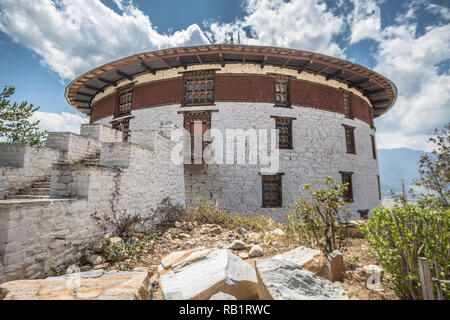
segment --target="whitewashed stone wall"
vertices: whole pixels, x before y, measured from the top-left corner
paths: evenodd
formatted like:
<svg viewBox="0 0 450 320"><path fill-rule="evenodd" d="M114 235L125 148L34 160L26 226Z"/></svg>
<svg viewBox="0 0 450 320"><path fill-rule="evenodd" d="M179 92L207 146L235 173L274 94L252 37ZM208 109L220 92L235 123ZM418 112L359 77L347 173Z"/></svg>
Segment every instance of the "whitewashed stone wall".
<svg viewBox="0 0 450 320"><path fill-rule="evenodd" d="M67 265L76 261L80 258L86 248L101 234L92 216L86 200L55 200L28 200L24 201L8 200L0 202L0 259L4 265L0 268L0 283L17 279L31 279L42 278L63 270Z"/></svg>
<svg viewBox="0 0 450 320"><path fill-rule="evenodd" d="M101 141L79 135L74 133L66 132L51 132L48 136L46 146L50 148L56 149L62 151L62 158L59 159L59 162L70 163L76 163L88 157L94 156L100 152L101 146Z"/></svg>
<svg viewBox="0 0 450 320"><path fill-rule="evenodd" d="M119 131L105 125L97 124L93 125L87 124L82 124L81 126L80 135L86 137L97 140L101 142L122 142L122 132Z"/></svg>
<svg viewBox="0 0 450 320"><path fill-rule="evenodd" d="M371 209L381 204L379 200L377 179L378 171L378 161L373 159L370 136L376 133L364 121L347 119L341 114L306 107L276 108L271 104L261 103L231 103L217 102L215 106L182 108L178 105L166 106L132 111L134 118L130 124L131 135L136 130L156 130L169 137L173 128L183 128L183 115L177 111L202 110L219 110L212 113L212 128L221 129L224 133L227 128L251 129L275 129L275 121L271 116L295 117L293 124L293 150L280 150L280 172L284 173L283 180L283 202L286 207L297 197L307 196L301 191L302 186L307 183L322 185L327 175L341 183L340 171L353 171L353 189L355 202L346 205L353 218L359 218L359 210ZM185 166L185 186L186 204L191 205L199 198L219 200L223 208L238 213L247 212L280 216L286 214L286 209L262 209L262 179L260 175L261 169L259 165L206 165L204 166ZM343 124L355 127L356 154L346 154L345 132Z"/></svg>
<svg viewBox="0 0 450 320"><path fill-rule="evenodd" d="M33 182L45 179L50 176L51 172L52 164L57 162L61 155L60 151L48 148L14 144L0 144L0 199L3 199L7 196L15 193L20 190L31 186Z"/></svg>

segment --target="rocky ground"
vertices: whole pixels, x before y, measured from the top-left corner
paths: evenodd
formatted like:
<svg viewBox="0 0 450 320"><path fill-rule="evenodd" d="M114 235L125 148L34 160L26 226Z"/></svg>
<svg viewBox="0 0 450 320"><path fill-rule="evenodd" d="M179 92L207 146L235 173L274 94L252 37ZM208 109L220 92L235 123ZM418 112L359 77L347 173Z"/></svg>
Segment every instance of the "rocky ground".
<svg viewBox="0 0 450 320"><path fill-rule="evenodd" d="M254 268L256 260L269 258L299 247L287 241L282 230L276 229L270 232L261 233L249 232L242 228L232 231L216 225L205 224L201 225L195 222L177 222L173 224L162 226L158 229L159 236L152 240L149 246L141 250L141 259L128 259L119 263L106 262L106 255L103 251L102 242L98 243L87 257L81 271L104 269L105 270L118 270L126 267L134 270L147 269L152 277L151 281L154 286L154 294L153 299L164 299L163 295L158 283L158 269L163 258L174 252L202 247L210 249L231 249L233 253L246 261ZM367 242L360 238L350 238L347 248L342 252L345 265L345 277L340 283L345 289L347 296L351 299L374 300L396 299L395 295L385 280L389 276L384 273L380 283L367 284L367 279L373 274L374 270L380 270ZM144 234L137 234L130 240L136 242L140 239L144 238ZM113 241L123 241L120 239L112 238Z"/></svg>

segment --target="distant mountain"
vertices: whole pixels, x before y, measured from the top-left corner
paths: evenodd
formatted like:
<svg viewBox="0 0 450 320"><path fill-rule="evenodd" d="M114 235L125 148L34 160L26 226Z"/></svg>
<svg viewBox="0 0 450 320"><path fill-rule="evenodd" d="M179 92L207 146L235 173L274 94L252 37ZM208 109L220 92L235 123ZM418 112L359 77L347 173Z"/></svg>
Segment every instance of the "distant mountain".
<svg viewBox="0 0 450 320"><path fill-rule="evenodd" d="M422 155L429 154L425 152L406 148L399 148L397 149L379 149L377 150L379 162L381 187L383 198L389 196L389 190L391 189L398 193L402 192L402 186L401 179L404 178L407 191L413 183L413 179L418 178L418 171L419 165L418 163Z"/></svg>

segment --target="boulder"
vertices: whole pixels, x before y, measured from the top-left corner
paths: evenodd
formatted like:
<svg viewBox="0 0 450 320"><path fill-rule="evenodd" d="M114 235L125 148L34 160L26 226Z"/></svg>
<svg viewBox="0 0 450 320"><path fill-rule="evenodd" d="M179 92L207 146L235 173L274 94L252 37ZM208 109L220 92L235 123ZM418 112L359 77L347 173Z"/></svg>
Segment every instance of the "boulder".
<svg viewBox="0 0 450 320"><path fill-rule="evenodd" d="M264 253L263 254L263 249L258 245L253 245L249 252L249 258L262 257Z"/></svg>
<svg viewBox="0 0 450 320"><path fill-rule="evenodd" d="M233 296L228 294L222 293L224 292L220 292L212 296L209 300L238 300Z"/></svg>
<svg viewBox="0 0 450 320"><path fill-rule="evenodd" d="M343 280L345 276L344 263L343 256L339 250L336 250L332 252L328 258L328 279L331 281L341 281Z"/></svg>
<svg viewBox="0 0 450 320"><path fill-rule="evenodd" d="M111 237L113 238L109 238L110 243L113 244L123 244L124 242L124 240L122 238L118 237Z"/></svg>
<svg viewBox="0 0 450 320"><path fill-rule="evenodd" d="M317 250L306 247L300 246L290 251L277 255L272 258L276 259L283 260L291 262L295 264L300 268L307 270L321 277L328 278L327 263L325 256L320 250Z"/></svg>
<svg viewBox="0 0 450 320"><path fill-rule="evenodd" d="M234 240L229 247L229 249L236 250L242 250L246 249L246 243L240 240Z"/></svg>
<svg viewBox="0 0 450 320"><path fill-rule="evenodd" d="M245 228L241 227L240 227L237 229L237 233L244 237L244 238L248 238L249 234L247 230Z"/></svg>
<svg viewBox="0 0 450 320"><path fill-rule="evenodd" d="M256 278L256 274L253 268L247 263L235 255L230 250L216 249L194 259L190 259L188 263L177 264L173 267L165 270L161 272L159 281L162 292L166 300L208 300L214 295L220 292L229 294L240 300L253 300L258 298Z"/></svg>
<svg viewBox="0 0 450 320"><path fill-rule="evenodd" d="M105 240L101 239L97 241L93 244L92 250L97 253L103 253L104 251L104 241Z"/></svg>
<svg viewBox="0 0 450 320"><path fill-rule="evenodd" d="M93 266L96 266L101 264L105 262L104 258L102 256L94 254L90 255L87 255L86 257L86 261Z"/></svg>
<svg viewBox="0 0 450 320"><path fill-rule="evenodd" d="M4 292L3 300L150 300L152 295L152 287L149 280L149 275L147 271L120 272L107 272L103 270L88 271L90 272L68 274L58 277L53 277L42 280L22 280L10 282L0 285L0 291Z"/></svg>
<svg viewBox="0 0 450 320"><path fill-rule="evenodd" d="M361 268L361 270L366 276L370 276L377 273L381 276L383 275L384 271L384 269L376 265L366 265Z"/></svg>
<svg viewBox="0 0 450 320"><path fill-rule="evenodd" d="M222 233L222 230L220 226L216 226L218 227L212 227L214 228L210 229L210 233L215 234L217 235Z"/></svg>
<svg viewBox="0 0 450 320"><path fill-rule="evenodd" d="M164 270L170 269L190 263L198 259L202 258L209 253L213 249L207 249L204 246L188 250L173 252L167 256L161 259L161 263L162 269L158 271L160 271L160 273Z"/></svg>
<svg viewBox="0 0 450 320"><path fill-rule="evenodd" d="M260 300L348 300L345 291L341 285L317 276L311 272L303 269L298 268L297 264L288 261L277 259L256 260L256 268L258 283L258 293Z"/></svg>
<svg viewBox="0 0 450 320"><path fill-rule="evenodd" d="M249 258L249 254L245 252L241 252L237 255L242 259L244 259L244 260Z"/></svg>

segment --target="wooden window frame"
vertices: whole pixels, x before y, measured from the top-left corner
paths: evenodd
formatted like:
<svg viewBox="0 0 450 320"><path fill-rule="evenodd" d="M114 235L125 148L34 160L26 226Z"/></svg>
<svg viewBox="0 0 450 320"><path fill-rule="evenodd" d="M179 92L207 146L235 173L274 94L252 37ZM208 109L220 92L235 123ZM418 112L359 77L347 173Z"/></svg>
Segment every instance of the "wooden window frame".
<svg viewBox="0 0 450 320"><path fill-rule="evenodd" d="M280 149L293 150L293 120L296 120L296 118L273 116L271 117L275 119L275 128L279 130L279 135L278 148ZM281 134L282 128L287 128L287 134ZM287 136L287 143L282 143L282 137L284 137Z"/></svg>
<svg viewBox="0 0 450 320"><path fill-rule="evenodd" d="M352 176L353 176L353 172L345 172L341 171L340 174L341 174L342 184L350 183L349 184L347 191L345 191L343 197L344 197L344 201L348 203L353 203L354 201L353 185L353 181Z"/></svg>
<svg viewBox="0 0 450 320"><path fill-rule="evenodd" d="M206 123L205 129L202 135L207 131L211 129L211 124L212 112L216 111L193 111L191 112L183 112L184 117L183 121L185 130L186 130L191 133L191 161L194 162L194 137L191 131L191 125L197 121L201 121L202 123ZM203 140L202 150L202 154L207 146L212 142ZM202 163L204 163L204 159L202 157Z"/></svg>
<svg viewBox="0 0 450 320"><path fill-rule="evenodd" d="M377 159L376 144L375 137L374 135L370 135L371 137L372 151L373 155L373 159Z"/></svg>
<svg viewBox="0 0 450 320"><path fill-rule="evenodd" d="M215 105L215 71L194 71L190 72L183 73L183 86L182 107L201 106ZM202 95L206 95L204 101L202 101ZM195 96L198 95L198 99L196 102ZM211 99L208 97L211 95ZM211 87L209 86L211 83Z"/></svg>
<svg viewBox="0 0 450 320"><path fill-rule="evenodd" d="M262 179L262 208L283 208L282 181L282 176L285 174L279 173L281 174L269 175L261 175ZM278 191L272 191L272 192L265 190L268 184L274 184L278 187ZM270 199L267 199L267 193L274 194L278 194L278 198L274 200Z"/></svg>
<svg viewBox="0 0 450 320"><path fill-rule="evenodd" d="M119 92L118 97L119 100L118 105L118 115L119 117L131 114L133 97L134 93L134 88L132 87L123 90ZM122 97L125 100L127 101L122 101Z"/></svg>
<svg viewBox="0 0 450 320"><path fill-rule="evenodd" d="M282 107L289 108L291 107L289 90L290 86L290 81L287 79L274 79L275 104L275 107ZM283 96L285 101L283 103L282 100ZM282 92L282 91L284 87L285 92ZM278 102L278 97L280 98Z"/></svg>
<svg viewBox="0 0 450 320"><path fill-rule="evenodd" d="M350 126L342 124L345 130L345 135L346 149L348 154L356 154L355 134L355 127Z"/></svg>
<svg viewBox="0 0 450 320"><path fill-rule="evenodd" d="M343 94L344 106L344 112L345 118L350 119L354 119L354 113L353 106L351 100L351 93L344 92Z"/></svg>

